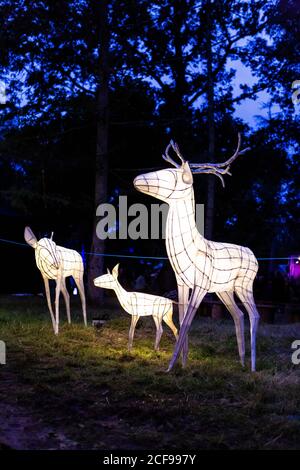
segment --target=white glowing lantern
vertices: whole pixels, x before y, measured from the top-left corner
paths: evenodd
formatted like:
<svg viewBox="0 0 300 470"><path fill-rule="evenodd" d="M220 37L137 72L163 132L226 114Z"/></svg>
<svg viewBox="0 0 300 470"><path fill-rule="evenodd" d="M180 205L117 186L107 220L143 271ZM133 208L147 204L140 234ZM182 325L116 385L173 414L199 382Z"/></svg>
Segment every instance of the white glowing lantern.
<svg viewBox="0 0 300 470"><path fill-rule="evenodd" d="M175 337L178 338L177 329L172 320L173 312L173 302L171 299L139 292L129 292L124 289L118 280L118 271L119 265L116 265L113 269L111 274L109 270L107 274L98 277L94 279L94 286L114 290L123 309L132 316L130 329L129 332L129 339L128 348L131 349L133 341L135 328L138 321L141 316L152 316L156 327L155 351L159 349L159 345L163 330L162 325L162 320L168 325L174 334Z"/></svg>
<svg viewBox="0 0 300 470"><path fill-rule="evenodd" d="M72 276L77 286L81 299L84 322L87 326L86 311L86 301L83 281L84 267L82 258L80 254L74 250L69 249L59 246L51 239L47 238L43 238L38 241L30 228L26 227L24 233L24 237L27 243L35 249L35 257L37 266L41 273L44 281L47 302L55 334L59 333L59 298L60 292L62 292L66 306L68 321L71 324L70 303L70 298L66 286L66 277ZM55 317L53 312L50 295L49 282L51 279L56 281L55 308Z"/></svg>
<svg viewBox="0 0 300 470"><path fill-rule="evenodd" d="M168 203L169 209L166 226L166 246L169 259L175 274L178 286L179 308L179 314L181 326L178 340L168 370L172 369L182 349L183 355L183 365L187 364L188 348L187 334L198 307L206 293L215 293L228 309L234 320L241 363L244 365L245 350L244 335L244 317L235 300L234 293L238 296L248 313L250 320L251 344L251 368L255 371L256 353L256 335L259 319L253 296L253 282L257 274L258 264L254 255L249 248L231 244L214 242L205 239L197 230L195 219L195 209L193 185L193 173L213 174L219 177L224 185L223 175L229 174L230 165L238 155L244 153L247 149L240 151L241 138L239 134L237 150L231 158L225 162L216 164L209 163L191 164L184 160L177 145L171 141L163 158L175 167L140 175L134 179L134 185L136 189ZM180 164L176 163L168 154L171 145L180 160Z"/></svg>

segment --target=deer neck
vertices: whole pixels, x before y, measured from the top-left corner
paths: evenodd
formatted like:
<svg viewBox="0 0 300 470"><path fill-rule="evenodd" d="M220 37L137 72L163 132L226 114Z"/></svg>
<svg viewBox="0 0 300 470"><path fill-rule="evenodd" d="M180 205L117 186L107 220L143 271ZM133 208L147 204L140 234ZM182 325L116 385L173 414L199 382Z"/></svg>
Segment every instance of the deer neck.
<svg viewBox="0 0 300 470"><path fill-rule="evenodd" d="M173 255L176 253L180 253L184 250L192 256L193 256L200 250L205 251L206 241L204 237L199 232L196 225L195 214L195 207L194 192L192 188L183 198L177 199L173 199L169 205L169 210L166 225L166 243L168 254Z"/></svg>
<svg viewBox="0 0 300 470"><path fill-rule="evenodd" d="M115 281L114 290L120 303L122 307L126 310L127 301L128 293L121 285L118 280Z"/></svg>
<svg viewBox="0 0 300 470"><path fill-rule="evenodd" d="M40 247L39 247L35 249L35 258L38 269L49 279L57 279L59 269L55 265L55 260L48 251L46 255L45 254L44 250L43 252ZM61 262L60 265L61 267Z"/></svg>

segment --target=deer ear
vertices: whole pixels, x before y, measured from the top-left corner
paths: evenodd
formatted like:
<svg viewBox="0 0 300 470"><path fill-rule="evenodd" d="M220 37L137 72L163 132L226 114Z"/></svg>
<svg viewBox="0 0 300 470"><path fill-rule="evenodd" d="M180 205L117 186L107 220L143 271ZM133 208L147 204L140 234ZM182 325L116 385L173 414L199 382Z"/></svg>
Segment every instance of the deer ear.
<svg viewBox="0 0 300 470"><path fill-rule="evenodd" d="M193 184L193 176L191 170L187 161L185 162L184 162L182 166L183 172L183 174L182 179L183 177L183 182L187 184Z"/></svg>
<svg viewBox="0 0 300 470"><path fill-rule="evenodd" d="M37 247L37 243L38 243L36 238L31 229L27 226L24 231L24 237L26 242L35 249Z"/></svg>
<svg viewBox="0 0 300 470"><path fill-rule="evenodd" d="M110 274L112 273L110 271L107 267L107 273Z"/></svg>
<svg viewBox="0 0 300 470"><path fill-rule="evenodd" d="M112 272L112 276L113 274L114 278L117 278L118 277L119 269L119 264L118 264L113 268Z"/></svg>

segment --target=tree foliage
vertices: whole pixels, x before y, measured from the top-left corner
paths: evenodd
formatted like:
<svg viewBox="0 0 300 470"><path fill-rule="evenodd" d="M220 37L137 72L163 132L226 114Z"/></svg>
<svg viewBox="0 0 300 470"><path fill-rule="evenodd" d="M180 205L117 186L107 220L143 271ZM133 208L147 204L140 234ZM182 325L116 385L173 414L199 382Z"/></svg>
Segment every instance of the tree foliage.
<svg viewBox="0 0 300 470"><path fill-rule="evenodd" d="M299 78L299 11L296 0L171 0L111 0L108 5L109 38L108 183L107 200L116 189L131 195L132 168L161 166L161 154L171 136L178 141L185 157L191 161L203 161L211 157L209 150L208 116L209 104L213 106L215 160L222 160L233 152L238 130L242 131L245 144L251 144L251 151L234 164L232 179L227 180L226 192L216 185L214 238L248 244L263 256L276 252L286 252L287 242L296 249L299 230L299 112L291 100L291 83ZM83 239L88 246L94 222L94 194L98 113L97 98L101 81L101 36L99 16L99 2L95 0L1 0L0 17L0 79L7 84L7 104L1 105L0 166L0 194L2 210L31 219L45 231L47 223L61 231L67 240L72 232L76 243ZM235 117L236 105L250 99L259 98L267 101L269 116L257 122L254 129ZM206 202L207 177L194 177L197 200ZM236 73L243 64L255 78L249 83L235 83ZM147 254L158 249L153 243L147 249ZM213 91L213 103L208 100L210 86ZM210 55L212 65L210 77L208 71ZM67 223L61 228L61 219Z"/></svg>

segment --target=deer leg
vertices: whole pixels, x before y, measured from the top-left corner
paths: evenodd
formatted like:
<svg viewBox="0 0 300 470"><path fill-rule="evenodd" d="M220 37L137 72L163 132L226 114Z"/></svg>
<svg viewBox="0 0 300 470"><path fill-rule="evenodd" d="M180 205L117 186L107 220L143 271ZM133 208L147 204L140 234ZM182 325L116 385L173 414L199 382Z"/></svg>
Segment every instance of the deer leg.
<svg viewBox="0 0 300 470"><path fill-rule="evenodd" d="M250 323L251 345L251 370L254 371L256 370L256 335L260 317L255 304L252 291L252 284L250 289L244 288L242 287L236 288L236 292L241 301L246 309L249 315Z"/></svg>
<svg viewBox="0 0 300 470"><path fill-rule="evenodd" d="M51 300L49 285L49 279L43 276L44 286L45 284L45 290L48 307L50 313L53 329L55 333L55 319L52 307Z"/></svg>
<svg viewBox="0 0 300 470"><path fill-rule="evenodd" d="M161 338L163 332L162 323L162 318L153 315L153 319L155 323L156 329L156 333L155 348L154 346L155 351L158 351Z"/></svg>
<svg viewBox="0 0 300 470"><path fill-rule="evenodd" d="M71 324L70 304L70 297L66 287L66 279L64 278L62 278L61 285L61 291L63 295L65 301L68 323Z"/></svg>
<svg viewBox="0 0 300 470"><path fill-rule="evenodd" d="M189 302L187 310L180 328L179 337L177 342L175 348L172 358L169 364L168 371L172 369L177 360L182 349L185 341L186 336L191 325L193 319L201 302L207 291L203 289L196 285L193 290ZM187 356L184 361L183 365L185 367Z"/></svg>
<svg viewBox="0 0 300 470"><path fill-rule="evenodd" d="M87 322L86 303L85 292L84 287L83 278L82 276L80 277L74 277L74 279L78 289L81 301L82 307L83 317L85 326L87 326Z"/></svg>
<svg viewBox="0 0 300 470"><path fill-rule="evenodd" d="M245 354L245 350L244 327L244 315L237 305L235 301L233 292L220 292L216 294L226 307L233 318L235 325L236 335L240 359L242 366L244 366Z"/></svg>
<svg viewBox="0 0 300 470"><path fill-rule="evenodd" d="M169 327L172 331L177 341L178 337L178 331L174 323L173 322L173 308L169 308L171 309L163 316L163 320Z"/></svg>
<svg viewBox="0 0 300 470"><path fill-rule="evenodd" d="M58 273L58 276L56 282L55 302L55 315L56 319L55 324L55 334L58 335L59 329L59 299L61 288L62 277L61 273Z"/></svg>
<svg viewBox="0 0 300 470"><path fill-rule="evenodd" d="M132 315L131 322L131 324L129 332L129 337L128 348L129 352L132 348L134 335L136 325L139 319L139 315Z"/></svg>
<svg viewBox="0 0 300 470"><path fill-rule="evenodd" d="M179 319L180 325L182 324L184 317L186 309L187 309L189 297L189 290L188 286L180 284L178 284L178 302ZM182 361L183 367L188 354L188 335L186 335L183 346L182 351Z"/></svg>

